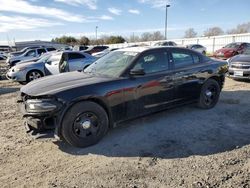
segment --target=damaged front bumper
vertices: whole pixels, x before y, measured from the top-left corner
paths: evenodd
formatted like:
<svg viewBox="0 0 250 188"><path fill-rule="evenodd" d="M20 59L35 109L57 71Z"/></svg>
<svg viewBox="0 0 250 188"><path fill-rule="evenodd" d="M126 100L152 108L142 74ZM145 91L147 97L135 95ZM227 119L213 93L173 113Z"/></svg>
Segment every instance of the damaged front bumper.
<svg viewBox="0 0 250 188"><path fill-rule="evenodd" d="M31 133L32 135L43 134L54 131L56 128L58 124L60 115L63 108L63 102L53 97L47 97L49 96L43 97L34 97L28 96L23 93L20 93L17 102L19 103L20 109L23 115L24 120L24 124L27 131L27 133Z"/></svg>

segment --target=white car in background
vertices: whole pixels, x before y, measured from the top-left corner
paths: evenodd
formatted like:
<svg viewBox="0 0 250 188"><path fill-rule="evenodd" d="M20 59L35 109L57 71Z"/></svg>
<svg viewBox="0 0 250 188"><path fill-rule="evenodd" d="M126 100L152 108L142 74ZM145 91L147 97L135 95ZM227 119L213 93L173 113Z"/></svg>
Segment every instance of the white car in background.
<svg viewBox="0 0 250 188"><path fill-rule="evenodd" d="M118 50L120 48L110 48L112 49L109 48L105 50L100 52L94 53L91 55L97 58L100 58L106 55L112 51Z"/></svg>
<svg viewBox="0 0 250 188"><path fill-rule="evenodd" d="M187 45L186 48L194 50L203 54L204 55L206 55L207 50L206 47L203 46L199 44L189 44L191 45Z"/></svg>

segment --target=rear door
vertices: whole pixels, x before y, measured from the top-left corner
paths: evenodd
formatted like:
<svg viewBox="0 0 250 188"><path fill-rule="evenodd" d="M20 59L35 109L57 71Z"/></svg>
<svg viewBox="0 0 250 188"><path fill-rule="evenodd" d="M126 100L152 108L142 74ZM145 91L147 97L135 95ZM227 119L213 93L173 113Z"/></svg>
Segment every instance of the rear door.
<svg viewBox="0 0 250 188"><path fill-rule="evenodd" d="M203 71L204 65L202 62L202 58L198 54L188 50L180 49L172 49L171 52L171 57L170 61L173 65L174 69L174 77L175 93L175 97L176 101L182 101L195 99L199 97L202 80L202 74L206 74L206 71Z"/></svg>
<svg viewBox="0 0 250 188"><path fill-rule="evenodd" d="M86 58L85 55L81 54L82 53L73 52L69 52L68 55L68 61L69 71L83 70L84 66L84 62Z"/></svg>

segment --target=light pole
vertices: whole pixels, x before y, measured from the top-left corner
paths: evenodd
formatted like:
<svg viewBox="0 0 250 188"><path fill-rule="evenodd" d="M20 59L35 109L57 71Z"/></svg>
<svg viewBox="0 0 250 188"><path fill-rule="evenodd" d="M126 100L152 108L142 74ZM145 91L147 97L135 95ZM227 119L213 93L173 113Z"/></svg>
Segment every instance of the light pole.
<svg viewBox="0 0 250 188"><path fill-rule="evenodd" d="M167 17L168 9L170 6L168 3L166 6L166 12L165 25L165 40L167 40L167 22L168 24Z"/></svg>
<svg viewBox="0 0 250 188"><path fill-rule="evenodd" d="M96 42L97 40L97 34L98 26L96 26Z"/></svg>

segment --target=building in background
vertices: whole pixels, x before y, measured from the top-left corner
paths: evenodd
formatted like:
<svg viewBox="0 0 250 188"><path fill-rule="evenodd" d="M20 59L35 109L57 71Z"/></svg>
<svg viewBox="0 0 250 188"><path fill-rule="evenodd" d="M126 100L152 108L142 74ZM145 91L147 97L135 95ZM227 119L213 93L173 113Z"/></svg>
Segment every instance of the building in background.
<svg viewBox="0 0 250 188"><path fill-rule="evenodd" d="M38 46L51 47L55 47L56 49L65 48L67 45L57 43L46 41L34 40L36 41L29 41L15 42L15 44L14 48L18 51L26 47Z"/></svg>
<svg viewBox="0 0 250 188"><path fill-rule="evenodd" d="M14 51L18 51L26 47L38 46L39 48L40 46L47 47L53 47L57 49L63 48L67 47L67 45L45 41L36 40L34 41L28 41L16 42L11 45L3 44L1 45L0 43L0 52L7 52Z"/></svg>

